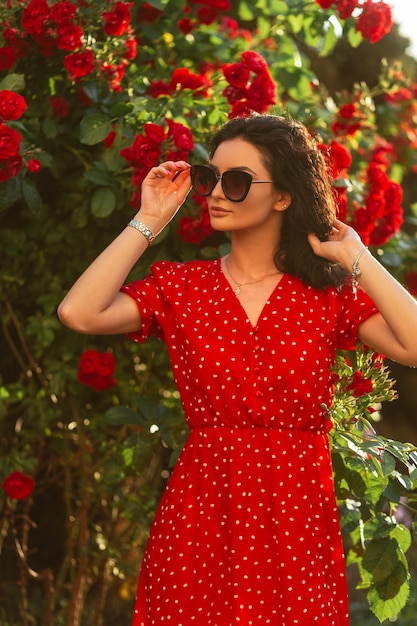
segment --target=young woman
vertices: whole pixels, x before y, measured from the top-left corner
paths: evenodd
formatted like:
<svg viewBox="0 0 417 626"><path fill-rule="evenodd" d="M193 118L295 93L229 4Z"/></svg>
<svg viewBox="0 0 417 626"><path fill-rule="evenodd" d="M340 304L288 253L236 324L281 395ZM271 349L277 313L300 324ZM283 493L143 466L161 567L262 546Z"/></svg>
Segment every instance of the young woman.
<svg viewBox="0 0 417 626"><path fill-rule="evenodd" d="M142 185L142 205L133 221L79 278L58 309L62 322L78 332L102 334L129 333L134 340L143 341L150 332L166 340L191 434L170 479L153 524L141 572L134 615L134 626L171 626L293 625L345 626L349 623L344 563L328 443L329 419L321 407L331 402L330 368L337 348L353 348L358 340L401 363L417 366L417 304L367 250L354 230L336 219L332 193L323 159L302 123L275 116L257 116L229 121L214 138L209 166L192 166L185 162L166 162L152 168ZM192 184L195 192L207 197L212 228L231 233L231 252L219 260L182 263L162 262L154 264L148 278L122 287L131 268L184 202Z"/></svg>

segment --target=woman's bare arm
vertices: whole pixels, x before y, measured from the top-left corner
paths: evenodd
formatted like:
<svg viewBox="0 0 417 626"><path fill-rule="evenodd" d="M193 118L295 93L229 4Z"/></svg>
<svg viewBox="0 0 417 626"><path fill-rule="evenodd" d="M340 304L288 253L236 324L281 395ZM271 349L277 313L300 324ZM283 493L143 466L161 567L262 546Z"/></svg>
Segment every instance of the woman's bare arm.
<svg viewBox="0 0 417 626"><path fill-rule="evenodd" d="M129 272L148 247L147 238L134 228L128 226L91 264L75 283L58 307L58 315L63 324L78 332L90 334L114 334L130 332L140 329L141 323L140 314L134 300L120 290ZM183 161L174 162L170 161L151 169L142 185L142 206L134 218L141 222L155 235L159 233L173 217L183 203L190 189L189 164Z"/></svg>
<svg viewBox="0 0 417 626"><path fill-rule="evenodd" d="M405 365L417 366L417 302L390 273L367 251L356 232L348 226L337 220L327 242L322 242L313 234L309 234L309 240L314 252L320 256L341 263L350 273L354 262L362 251L359 262L361 274L358 278L359 284L372 299L380 313L370 317L359 326L359 337L362 342L389 358Z"/></svg>

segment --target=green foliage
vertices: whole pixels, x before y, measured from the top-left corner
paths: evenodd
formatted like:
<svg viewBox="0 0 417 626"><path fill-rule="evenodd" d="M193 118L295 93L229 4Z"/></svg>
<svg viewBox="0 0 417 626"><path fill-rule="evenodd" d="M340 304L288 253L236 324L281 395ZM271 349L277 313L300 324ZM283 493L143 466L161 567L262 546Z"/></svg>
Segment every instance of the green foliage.
<svg viewBox="0 0 417 626"><path fill-rule="evenodd" d="M363 201L364 172L377 138L395 142L397 153L396 179L400 182L417 164L411 141L404 142L404 125L399 129L396 107L378 96L410 85L395 67L382 66L379 86L358 85L352 94L331 98L325 86L319 83L309 61L312 47L323 57L332 51L343 28L352 46L362 41L350 19L345 24L310 0L247 0L234 4L232 16L240 21L236 29L227 29L219 17L211 24L196 22L193 31L186 33L177 25L184 16L185 0L152 0L149 4L162 12L156 21L142 22L132 18L131 27L139 42L136 56L127 63L119 86L112 86L99 68L83 78L71 80L62 62L68 51L58 50L46 58L32 39L30 53L0 75L0 89L22 93L28 105L25 115L9 124L21 134L24 165L18 175L0 183L0 245L2 260L0 272L1 356L0 403L0 475L3 479L16 469L35 478L34 496L24 501L7 499L3 489L0 494L0 622L11 626L112 625L128 619L136 583L137 569L158 500L188 432L163 343L153 339L140 346L124 338L78 336L60 326L55 309L75 278L129 220L138 201L129 164L119 151L129 148L148 122L166 127L169 121L189 127L195 142L188 159L204 162L212 130L227 120L231 108L223 91L227 83L220 68L226 64L239 62L243 51L254 50L263 54L277 88L276 112L286 111L306 122L328 144L333 138L331 127L339 107L352 97L363 115L363 126L356 135L343 138L354 156L351 179L345 183L356 203ZM405 506L414 520L417 455L415 447L377 436L369 409L395 397L387 371L368 354L360 352L338 358L334 405L328 408L335 425L331 437L337 495L343 532L349 542L348 562L357 564L371 608L381 621L400 612L408 599L409 569L405 556L416 531L397 521L396 513ZM143 277L154 260L163 259L214 258L228 247L228 239L212 233L199 246L183 240L177 231L182 216L195 216L199 208L191 197L182 210L133 270L130 279ZM128 37L107 36L102 27L102 12L110 9L107 2L82 3L78 10L86 39L100 62L115 63L127 58L125 44ZM98 392L78 380L79 358L88 349L114 354L117 384ZM400 233L386 246L373 250L398 277L417 263L415 236ZM184 68L197 75L203 74L202 61L210 67L206 89L183 88L153 98L148 90L154 80L171 81L174 68ZM14 1L0 6L0 23L21 24L22 4ZM358 371L373 387L359 396L349 388ZM57 96L68 104L67 114L55 114L50 100ZM27 166L28 159L39 159L41 170L34 174ZM144 4L138 0L132 4L132 17ZM114 132L113 143L104 141Z"/></svg>
<svg viewBox="0 0 417 626"><path fill-rule="evenodd" d="M357 564L361 576L360 588L369 590L367 596L371 609L380 621L396 617L405 606L410 592L410 578L405 555L412 543L411 532L394 514L404 506L413 516L416 512L413 493L417 484L417 448L413 445L390 440L377 434L373 425L382 403L394 399L395 395L386 367L371 353L358 348L357 352L338 356L334 401L330 412L335 426L331 435L335 485L340 509L341 528L349 538L348 564Z"/></svg>

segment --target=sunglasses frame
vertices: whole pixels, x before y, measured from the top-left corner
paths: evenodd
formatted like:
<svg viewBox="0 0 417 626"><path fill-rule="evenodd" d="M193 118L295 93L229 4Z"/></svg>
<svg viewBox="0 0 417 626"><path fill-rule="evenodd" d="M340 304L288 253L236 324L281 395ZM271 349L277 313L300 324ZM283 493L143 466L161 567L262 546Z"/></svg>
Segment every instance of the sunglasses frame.
<svg viewBox="0 0 417 626"><path fill-rule="evenodd" d="M228 200L232 202L242 202L247 196L250 190L252 184L261 183L274 183L277 181L271 180L254 180L250 173L239 169L231 170L227 170L221 174L217 174L215 170L208 166L199 164L191 166L191 180L194 192L201 197L207 197L211 195L218 182L220 181L223 193ZM224 182L223 177L230 173L230 174L237 173L242 175L246 185L246 189L241 197L237 199L230 197L228 193ZM204 194L197 191L193 182L194 174L200 169L204 169L204 171L209 171L213 176L213 186L209 192Z"/></svg>

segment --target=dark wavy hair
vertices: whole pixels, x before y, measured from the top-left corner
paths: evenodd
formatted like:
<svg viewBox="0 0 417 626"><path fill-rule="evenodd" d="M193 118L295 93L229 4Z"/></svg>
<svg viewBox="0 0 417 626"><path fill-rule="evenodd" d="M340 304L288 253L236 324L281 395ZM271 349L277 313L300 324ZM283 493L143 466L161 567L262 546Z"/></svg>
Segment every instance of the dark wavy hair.
<svg viewBox="0 0 417 626"><path fill-rule="evenodd" d="M328 236L335 218L335 202L325 160L305 126L300 122L286 117L271 115L254 115L244 118L234 118L223 126L215 135L211 143L210 155L213 156L218 146L225 141L240 138L256 147L278 190L288 192L291 196L291 204L284 212L282 228L279 245L273 258L278 270L297 276L304 282L319 290L331 285L338 287L345 282L347 274L342 266L328 261L314 254L307 238L308 232L314 232L322 241Z"/></svg>

